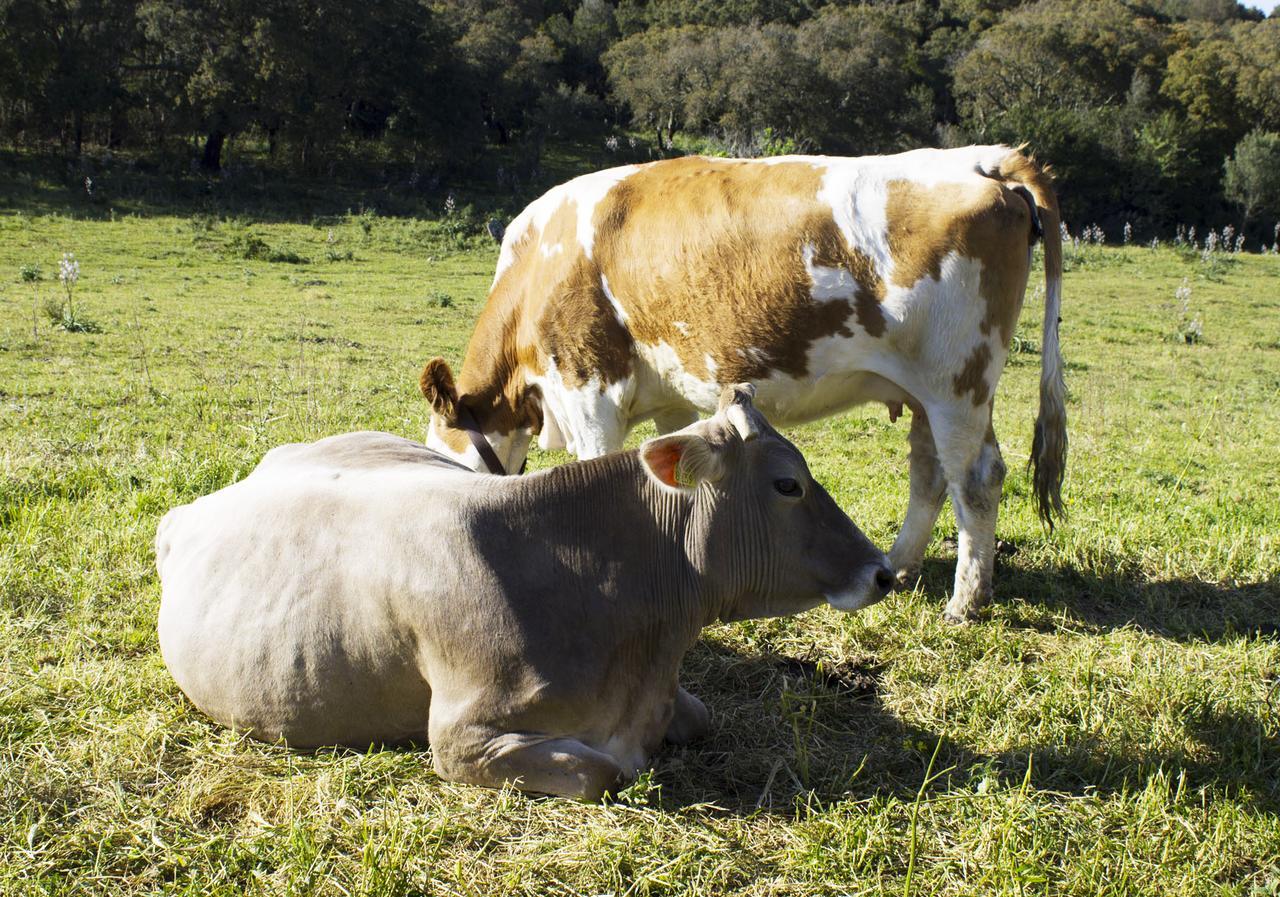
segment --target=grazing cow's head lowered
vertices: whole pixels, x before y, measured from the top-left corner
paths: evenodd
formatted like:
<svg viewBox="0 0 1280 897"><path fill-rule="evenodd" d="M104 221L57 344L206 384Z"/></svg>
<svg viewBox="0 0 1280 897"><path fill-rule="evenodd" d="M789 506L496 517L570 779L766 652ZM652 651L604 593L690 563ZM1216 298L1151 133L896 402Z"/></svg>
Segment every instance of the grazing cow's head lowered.
<svg viewBox="0 0 1280 897"><path fill-rule="evenodd" d="M420 378L420 389L433 409L426 444L431 448L475 470L497 474L516 473L526 458L530 441L541 425L537 404L528 400L522 387L520 395L510 395L510 389L491 389L460 394L449 365L441 358L434 358L426 364Z"/></svg>
<svg viewBox="0 0 1280 897"><path fill-rule="evenodd" d="M717 414L674 434L647 440L640 449L640 458L649 476L663 489L690 495L694 505L686 540L692 561L704 576L729 585L721 617L724 621L798 613L825 601L839 610L854 611L882 599L895 580L885 556L874 546L811 475L800 451L774 430L752 404L753 386L741 384L724 389Z"/></svg>

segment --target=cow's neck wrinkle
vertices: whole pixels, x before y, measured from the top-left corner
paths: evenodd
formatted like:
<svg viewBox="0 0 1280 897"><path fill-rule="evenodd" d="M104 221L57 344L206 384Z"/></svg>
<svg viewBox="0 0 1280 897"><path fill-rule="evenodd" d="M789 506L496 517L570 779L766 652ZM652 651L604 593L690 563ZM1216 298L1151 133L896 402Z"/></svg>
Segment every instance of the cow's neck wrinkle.
<svg viewBox="0 0 1280 897"><path fill-rule="evenodd" d="M530 530L530 536L571 552L574 545L595 556L584 560L587 567L598 567L627 576L626 582L584 582L585 588L626 588L626 603L646 617L652 614L674 626L689 627L691 637L719 616L724 603L725 582L708 567L707 536L711 497L702 492L692 494L665 489L656 484L644 471L637 452L628 450L509 481L511 512L536 523Z"/></svg>

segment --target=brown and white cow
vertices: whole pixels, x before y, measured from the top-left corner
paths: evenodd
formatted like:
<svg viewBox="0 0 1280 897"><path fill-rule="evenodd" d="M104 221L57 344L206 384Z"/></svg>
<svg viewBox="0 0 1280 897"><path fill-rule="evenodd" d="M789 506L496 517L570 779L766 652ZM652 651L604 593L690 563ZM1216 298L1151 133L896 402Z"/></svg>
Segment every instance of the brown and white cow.
<svg viewBox="0 0 1280 897"><path fill-rule="evenodd" d="M428 738L436 768L445 778L495 786L511 780L527 790L590 798L637 772L663 739L682 743L707 730L707 709L676 682L681 659L709 622L798 613L823 603L850 612L882 598L894 583L887 561L810 475L802 455L752 408L748 384L727 391L716 416L634 450L514 479L476 474L415 443L384 433L358 433L274 449L246 479L167 514L158 530L155 553L163 587L158 626L164 660L185 693L214 719L268 740L283 738L293 746L354 745Z"/></svg>
<svg viewBox="0 0 1280 897"><path fill-rule="evenodd" d="M566 447L584 459L617 450L631 426L649 417L666 433L713 409L723 384L748 380L758 388L757 406L778 426L811 420L863 402L885 402L895 419L904 404L912 410L910 507L889 557L905 582L917 571L945 496L952 499L959 529L958 565L948 619L970 619L990 597L996 517L1005 469L991 421L993 398L1023 301L1036 237L1044 237L1047 289L1038 420L1030 459L1040 514L1049 523L1063 511L1060 496L1067 446L1062 362L1058 338L1062 260L1056 199L1046 172L1018 151L1000 145L860 158L785 157L762 160L683 158L597 172L556 187L526 208L506 230L493 285L469 345L457 385L443 359L427 365L421 385L433 408L428 444L475 468L517 469L535 433L544 447Z"/></svg>

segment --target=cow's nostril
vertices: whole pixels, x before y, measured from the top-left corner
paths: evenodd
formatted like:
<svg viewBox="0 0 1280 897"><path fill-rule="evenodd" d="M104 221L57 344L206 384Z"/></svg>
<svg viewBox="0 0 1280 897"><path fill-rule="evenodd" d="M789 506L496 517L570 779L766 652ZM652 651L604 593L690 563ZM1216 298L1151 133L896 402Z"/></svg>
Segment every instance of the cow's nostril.
<svg viewBox="0 0 1280 897"><path fill-rule="evenodd" d="M875 583L882 591L887 592L895 585L896 579L893 570L886 566L883 566L877 570L875 577Z"/></svg>

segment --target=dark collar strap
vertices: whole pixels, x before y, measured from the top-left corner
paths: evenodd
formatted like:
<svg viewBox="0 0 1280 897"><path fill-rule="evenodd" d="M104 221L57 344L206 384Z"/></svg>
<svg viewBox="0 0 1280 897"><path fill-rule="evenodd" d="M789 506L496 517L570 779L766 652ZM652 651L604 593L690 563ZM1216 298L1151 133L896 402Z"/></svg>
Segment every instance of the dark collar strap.
<svg viewBox="0 0 1280 897"><path fill-rule="evenodd" d="M465 405L457 404L457 421L467 433L473 445L490 472L497 475L505 476L507 472L504 466L498 458L491 445L483 435L473 414Z"/></svg>

